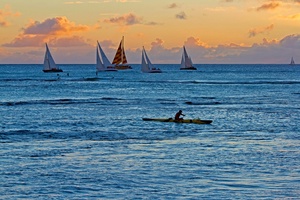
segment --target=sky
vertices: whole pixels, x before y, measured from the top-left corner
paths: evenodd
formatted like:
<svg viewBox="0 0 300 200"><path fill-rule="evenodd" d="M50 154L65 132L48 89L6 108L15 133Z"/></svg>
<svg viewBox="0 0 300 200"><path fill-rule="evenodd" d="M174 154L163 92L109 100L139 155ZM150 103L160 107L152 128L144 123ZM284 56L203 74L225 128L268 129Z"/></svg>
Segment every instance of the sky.
<svg viewBox="0 0 300 200"><path fill-rule="evenodd" d="M57 64L92 64L96 62L96 45L98 40L111 62L123 35L125 39L125 49L128 62L134 64L141 64L141 52L143 45L152 62L159 64L170 63L179 64L181 60L182 48L184 44L194 64L288 64L293 56L296 63L300 63L300 0L25 0L0 0L0 64L36 64L43 63L46 42Z"/></svg>

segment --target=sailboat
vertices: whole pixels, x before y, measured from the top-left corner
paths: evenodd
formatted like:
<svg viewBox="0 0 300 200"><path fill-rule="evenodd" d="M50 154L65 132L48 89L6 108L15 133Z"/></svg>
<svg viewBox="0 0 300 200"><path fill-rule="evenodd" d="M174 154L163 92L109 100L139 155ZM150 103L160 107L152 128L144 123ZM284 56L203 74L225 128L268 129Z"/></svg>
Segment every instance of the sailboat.
<svg viewBox="0 0 300 200"><path fill-rule="evenodd" d="M106 56L100 45L98 41L97 40L96 57L96 72L103 71L116 71L118 70L114 68L116 67L111 66L111 64L107 57ZM102 60L101 62L100 56L101 55ZM100 54L99 56L99 52L100 50Z"/></svg>
<svg viewBox="0 0 300 200"><path fill-rule="evenodd" d="M124 36L123 36L116 53L114 58L112 64L114 64L116 69L123 70L128 69L132 69L132 68L128 63L127 65L127 61L124 48Z"/></svg>
<svg viewBox="0 0 300 200"><path fill-rule="evenodd" d="M293 57L291 59L290 65L295 65L295 63Z"/></svg>
<svg viewBox="0 0 300 200"><path fill-rule="evenodd" d="M155 68L153 64L151 62L147 55L145 50L143 46L142 55L141 70L142 72L147 73L159 73L163 72L158 68Z"/></svg>
<svg viewBox="0 0 300 200"><path fill-rule="evenodd" d="M44 65L43 72L47 73L50 72L63 72L63 70L58 67L55 62L52 56L48 47L47 42L46 44L46 51L44 59Z"/></svg>
<svg viewBox="0 0 300 200"><path fill-rule="evenodd" d="M180 70L197 70L197 68L193 66L193 64L191 58L192 57L189 57L185 48L185 46L183 46L183 52L181 61L181 65Z"/></svg>

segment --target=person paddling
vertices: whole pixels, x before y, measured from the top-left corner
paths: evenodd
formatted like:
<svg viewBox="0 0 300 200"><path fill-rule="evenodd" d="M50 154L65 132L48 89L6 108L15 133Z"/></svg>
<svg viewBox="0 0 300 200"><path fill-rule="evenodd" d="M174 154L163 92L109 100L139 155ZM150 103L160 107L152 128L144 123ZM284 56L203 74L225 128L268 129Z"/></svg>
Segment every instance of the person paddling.
<svg viewBox="0 0 300 200"><path fill-rule="evenodd" d="M182 110L179 110L176 114L175 116L175 120L179 121L184 119L179 117L181 116L185 116L182 112Z"/></svg>

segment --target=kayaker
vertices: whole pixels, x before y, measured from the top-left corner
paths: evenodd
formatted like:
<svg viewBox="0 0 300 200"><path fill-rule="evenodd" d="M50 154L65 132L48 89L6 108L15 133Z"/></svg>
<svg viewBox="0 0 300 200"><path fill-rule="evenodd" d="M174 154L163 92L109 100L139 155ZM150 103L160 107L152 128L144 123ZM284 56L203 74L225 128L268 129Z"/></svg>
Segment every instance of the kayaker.
<svg viewBox="0 0 300 200"><path fill-rule="evenodd" d="M181 116L185 116L182 112L182 110L180 110L176 113L175 118L175 120L180 121L178 120L182 120L184 119L179 117Z"/></svg>

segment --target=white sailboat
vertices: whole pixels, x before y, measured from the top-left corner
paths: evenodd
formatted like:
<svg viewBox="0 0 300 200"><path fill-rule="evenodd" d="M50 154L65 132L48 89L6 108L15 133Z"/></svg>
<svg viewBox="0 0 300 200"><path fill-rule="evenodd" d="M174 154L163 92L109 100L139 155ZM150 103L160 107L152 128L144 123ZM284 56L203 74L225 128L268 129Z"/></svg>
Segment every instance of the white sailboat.
<svg viewBox="0 0 300 200"><path fill-rule="evenodd" d="M46 42L46 51L44 59L44 63L43 72L47 72L45 73L52 72L63 72L63 70L58 67L55 62L52 56L48 47L48 46Z"/></svg>
<svg viewBox="0 0 300 200"><path fill-rule="evenodd" d="M143 46L142 55L141 70L142 72L147 73L159 73L163 72L158 68L155 68L153 64L151 62L147 55L145 50Z"/></svg>
<svg viewBox="0 0 300 200"><path fill-rule="evenodd" d="M295 65L295 63L293 57L291 59L290 65Z"/></svg>
<svg viewBox="0 0 300 200"><path fill-rule="evenodd" d="M105 71L116 71L118 70L114 68L116 67L113 67L108 59L105 54L100 45L98 41L97 40L96 57L96 72ZM102 60L99 58L101 57L99 56L101 55ZM100 55L99 54L99 50L100 52Z"/></svg>
<svg viewBox="0 0 300 200"><path fill-rule="evenodd" d="M192 62L191 57L189 57L185 48L185 46L183 46L183 52L181 61L181 65L180 70L196 70L196 67L194 67Z"/></svg>
<svg viewBox="0 0 300 200"><path fill-rule="evenodd" d="M112 64L114 64L116 69L123 70L128 69L132 69L132 68L127 62L127 60L124 48L124 36L123 36L116 53L114 58Z"/></svg>

